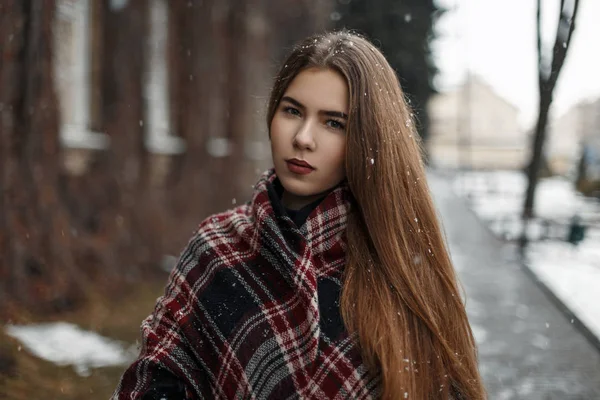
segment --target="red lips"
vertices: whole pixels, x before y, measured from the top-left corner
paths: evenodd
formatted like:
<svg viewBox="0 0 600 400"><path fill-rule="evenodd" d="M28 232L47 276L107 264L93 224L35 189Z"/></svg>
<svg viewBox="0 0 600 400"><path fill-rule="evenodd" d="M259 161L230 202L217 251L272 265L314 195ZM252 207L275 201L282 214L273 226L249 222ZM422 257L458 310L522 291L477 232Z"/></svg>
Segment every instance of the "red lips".
<svg viewBox="0 0 600 400"><path fill-rule="evenodd" d="M309 174L314 171L315 168L313 167L305 161L296 159L292 159L286 160L286 163L289 171L295 174L300 175L305 175Z"/></svg>
<svg viewBox="0 0 600 400"><path fill-rule="evenodd" d="M297 158L295 158L287 160L287 162L298 166L307 168L314 169L314 167L305 161L296 159Z"/></svg>

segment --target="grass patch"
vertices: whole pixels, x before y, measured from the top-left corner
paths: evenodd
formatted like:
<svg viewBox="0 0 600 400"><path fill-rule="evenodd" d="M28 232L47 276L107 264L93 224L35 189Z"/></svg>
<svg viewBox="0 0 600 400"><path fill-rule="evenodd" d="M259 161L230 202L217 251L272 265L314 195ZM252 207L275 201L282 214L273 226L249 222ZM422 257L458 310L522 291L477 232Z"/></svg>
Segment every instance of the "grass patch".
<svg viewBox="0 0 600 400"><path fill-rule="evenodd" d="M4 328L0 325L0 363L7 367L0 369L0 398L11 400L40 399L101 399L105 400L111 396L125 367L111 367L92 369L89 376L83 377L77 374L71 366L60 367L36 357L21 347L20 342L4 333ZM127 295L116 298L98 293L92 294L86 305L75 311L52 316L42 319L26 315L19 319L18 323L37 323L63 321L77 324L83 329L92 330L104 336L132 344L137 343L140 338L140 325L142 320L152 312L157 298L163 294L167 276L136 284Z"/></svg>

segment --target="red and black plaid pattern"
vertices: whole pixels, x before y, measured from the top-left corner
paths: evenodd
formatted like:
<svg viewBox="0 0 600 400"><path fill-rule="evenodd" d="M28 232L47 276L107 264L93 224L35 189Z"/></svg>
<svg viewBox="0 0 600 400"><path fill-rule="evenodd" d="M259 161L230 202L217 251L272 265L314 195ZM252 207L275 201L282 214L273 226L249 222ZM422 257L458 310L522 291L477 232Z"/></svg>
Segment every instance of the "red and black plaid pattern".
<svg viewBox="0 0 600 400"><path fill-rule="evenodd" d="M356 336L347 334L339 312L339 297L345 260L345 230L351 202L350 193L346 185L342 184L329 193L299 229L286 214L274 188L275 174L270 169L257 182L252 202L206 219L182 254L169 279L164 296L159 298L154 311L142 324L142 346L139 358L125 371L113 399L169 398L208 399L216 398L257 399L363 399L379 397L380 376L368 372L361 359ZM168 397L178 389L181 395Z"/></svg>

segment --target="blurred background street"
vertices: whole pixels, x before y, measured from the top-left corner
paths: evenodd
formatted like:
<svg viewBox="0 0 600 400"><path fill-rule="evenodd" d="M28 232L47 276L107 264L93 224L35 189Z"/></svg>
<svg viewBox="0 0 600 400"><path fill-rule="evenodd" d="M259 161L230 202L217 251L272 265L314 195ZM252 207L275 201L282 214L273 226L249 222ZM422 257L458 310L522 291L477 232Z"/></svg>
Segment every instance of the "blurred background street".
<svg viewBox="0 0 600 400"><path fill-rule="evenodd" d="M427 164L430 185L444 225L455 266L465 290L467 308L479 346L481 371L491 399L600 399L600 103L599 0L70 0L0 1L0 399L105 399L111 395L123 370L137 354L141 320L151 313L177 256L199 223L208 215L246 202L258 175L272 164L265 117L267 97L277 68L292 44L312 33L344 27L362 33L380 47L396 71L414 113Z"/></svg>
<svg viewBox="0 0 600 400"><path fill-rule="evenodd" d="M479 346L481 371L491 399L600 399L600 352L577 328L573 319L565 315L524 269L517 244L503 241L492 233L468 207L467 203L455 194L452 185L452 177L438 172L429 174L430 183L446 232L453 260L466 293L468 314ZM595 303L588 303L589 308L595 308ZM564 263L561 268L572 268Z"/></svg>

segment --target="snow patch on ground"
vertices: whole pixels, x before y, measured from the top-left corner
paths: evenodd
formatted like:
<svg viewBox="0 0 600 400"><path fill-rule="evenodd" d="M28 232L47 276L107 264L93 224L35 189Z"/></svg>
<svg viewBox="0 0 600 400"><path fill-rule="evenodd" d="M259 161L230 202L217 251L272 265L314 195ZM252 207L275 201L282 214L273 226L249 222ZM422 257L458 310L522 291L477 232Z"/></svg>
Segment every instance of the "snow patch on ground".
<svg viewBox="0 0 600 400"><path fill-rule="evenodd" d="M529 259L529 267L537 276L578 318L587 328L600 338L600 285L600 247L597 243L593 248L588 242L586 246L575 248L567 243L535 243L529 247L527 255Z"/></svg>
<svg viewBox="0 0 600 400"><path fill-rule="evenodd" d="M61 366L72 365L76 372L83 377L89 375L91 368L126 365L132 361L135 356L135 346L127 347L123 343L101 336L94 332L84 330L73 324L62 322L21 326L11 325L5 325L6 333L20 341L26 349L36 356Z"/></svg>

